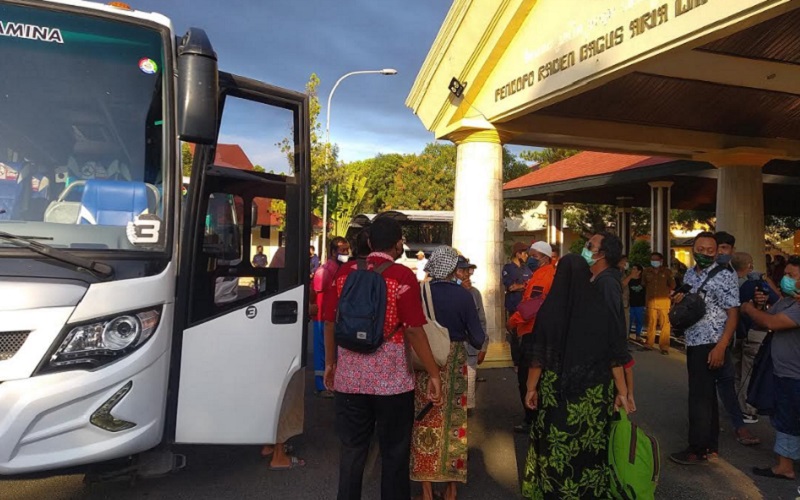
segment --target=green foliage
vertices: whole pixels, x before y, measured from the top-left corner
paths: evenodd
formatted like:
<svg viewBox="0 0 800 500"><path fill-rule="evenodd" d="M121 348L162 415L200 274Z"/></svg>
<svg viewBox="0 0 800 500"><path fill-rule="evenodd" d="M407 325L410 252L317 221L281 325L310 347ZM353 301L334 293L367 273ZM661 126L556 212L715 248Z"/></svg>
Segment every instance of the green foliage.
<svg viewBox="0 0 800 500"><path fill-rule="evenodd" d="M262 173L266 172L265 168L262 166L257 164L253 166L253 171ZM274 171L269 172L272 173L274 173Z"/></svg>
<svg viewBox="0 0 800 500"><path fill-rule="evenodd" d="M343 166L346 171L351 171L366 180L366 188L367 192L364 198L362 206L362 213L378 213L385 209L387 200L394 189L395 176L401 168L407 157L399 154L379 154L375 157L368 159L352 162Z"/></svg>
<svg viewBox="0 0 800 500"><path fill-rule="evenodd" d="M643 240L639 240L634 242L628 255L628 260L630 265L638 264L643 267L649 266L650 261L651 247L649 242Z"/></svg>
<svg viewBox="0 0 800 500"><path fill-rule="evenodd" d="M192 168L193 156L189 144L185 142L181 142L182 171L182 175L185 177L190 177Z"/></svg>
<svg viewBox="0 0 800 500"><path fill-rule="evenodd" d="M323 132L319 117L321 106L318 95L319 77L313 72L305 88L309 98L309 119L311 150L311 207L314 212L321 215L322 211L324 187L326 183L336 184L342 175L338 167L338 147L334 145L329 145L324 142ZM277 144L282 152L286 155L290 165L294 165L294 141L292 133ZM329 213L336 209L329 203Z"/></svg>
<svg viewBox="0 0 800 500"><path fill-rule="evenodd" d="M359 213L367 191L367 179L358 175L353 171L345 171L345 177L336 185L335 189L329 192L329 202L336 208L330 212L332 227L332 234L339 235L345 235L353 217Z"/></svg>
<svg viewBox="0 0 800 500"><path fill-rule="evenodd" d="M579 237L571 243L569 249L569 253L576 254L580 254L587 243L588 239L581 237Z"/></svg>
<svg viewBox="0 0 800 500"><path fill-rule="evenodd" d="M545 167L551 164L573 156L582 151L574 149L552 148L545 148L540 150L528 150L521 152L520 157L523 160L537 163L539 168Z"/></svg>
<svg viewBox="0 0 800 500"><path fill-rule="evenodd" d="M505 147L503 147L503 184L531 172L531 170L525 162L520 160ZM525 200L504 200L504 217L514 217L522 214L536 205L536 202Z"/></svg>
<svg viewBox="0 0 800 500"><path fill-rule="evenodd" d="M456 146L448 143L429 143L420 155L409 155L404 157L399 170L395 171L393 188L387 195L385 209L408 210L452 210L455 186Z"/></svg>

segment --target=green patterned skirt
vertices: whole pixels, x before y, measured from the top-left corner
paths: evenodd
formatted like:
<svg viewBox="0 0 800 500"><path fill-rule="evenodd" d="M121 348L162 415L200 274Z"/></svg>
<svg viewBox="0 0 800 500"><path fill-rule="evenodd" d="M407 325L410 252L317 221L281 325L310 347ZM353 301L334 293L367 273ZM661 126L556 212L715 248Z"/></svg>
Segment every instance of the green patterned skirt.
<svg viewBox="0 0 800 500"><path fill-rule="evenodd" d="M448 359L441 371L443 402L442 406L436 406L420 421L414 421L411 448L411 480L416 481L445 482L467 482L467 398L466 394L467 386L467 354L463 342L452 342ZM415 401L415 411L419 412L428 402L427 393L428 373L417 371L416 376Z"/></svg>
<svg viewBox="0 0 800 500"><path fill-rule="evenodd" d="M610 419L613 412L614 396L614 386L609 373L609 381L589 388L581 396L564 401L558 390L558 375L552 371L544 371L539 384L539 407L531 429L531 442L526 462L523 484L523 497L538 500L606 499L611 498L610 489L611 471L608 461L608 446Z"/></svg>

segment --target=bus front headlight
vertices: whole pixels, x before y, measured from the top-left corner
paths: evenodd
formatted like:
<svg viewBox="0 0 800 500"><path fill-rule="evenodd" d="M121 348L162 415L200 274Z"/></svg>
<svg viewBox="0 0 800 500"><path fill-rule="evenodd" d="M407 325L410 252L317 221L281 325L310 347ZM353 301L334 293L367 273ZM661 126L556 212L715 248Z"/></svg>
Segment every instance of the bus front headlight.
<svg viewBox="0 0 800 500"><path fill-rule="evenodd" d="M76 325L68 325L65 329L66 333L59 345L36 373L45 373L70 369L91 369L99 367L125 356L144 344L153 335L158 325L161 312L160 307L141 311L121 314Z"/></svg>

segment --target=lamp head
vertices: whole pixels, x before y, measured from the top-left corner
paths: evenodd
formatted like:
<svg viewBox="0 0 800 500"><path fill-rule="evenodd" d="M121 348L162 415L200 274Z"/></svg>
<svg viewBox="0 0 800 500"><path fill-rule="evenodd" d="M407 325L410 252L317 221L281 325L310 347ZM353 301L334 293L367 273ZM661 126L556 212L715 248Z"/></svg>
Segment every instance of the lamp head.
<svg viewBox="0 0 800 500"><path fill-rule="evenodd" d="M383 75L395 75L398 73L396 69L388 68L384 69L383 69L379 72Z"/></svg>

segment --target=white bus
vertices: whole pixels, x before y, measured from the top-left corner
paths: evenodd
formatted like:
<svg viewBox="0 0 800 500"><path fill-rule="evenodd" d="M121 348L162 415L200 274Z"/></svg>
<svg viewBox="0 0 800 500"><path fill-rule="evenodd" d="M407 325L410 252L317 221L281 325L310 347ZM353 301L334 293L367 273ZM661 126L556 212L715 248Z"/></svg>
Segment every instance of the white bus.
<svg viewBox="0 0 800 500"><path fill-rule="evenodd" d="M218 71L216 55L204 31L193 28L177 39L167 17L133 10L123 4L104 5L78 0L0 0L0 56L4 69L0 78L0 475L14 476L45 471L55 473L116 459L162 471L172 467L171 443L259 444L301 432L307 299L309 220L309 153L308 96ZM260 173L219 154L215 144L249 133L239 144L252 160L284 175ZM252 264L255 245L280 231L281 245L267 266ZM180 140L196 144L188 192L183 204ZM287 138L282 147L263 154L262 145L275 145L277 134ZM148 464L141 457L159 457Z"/></svg>

